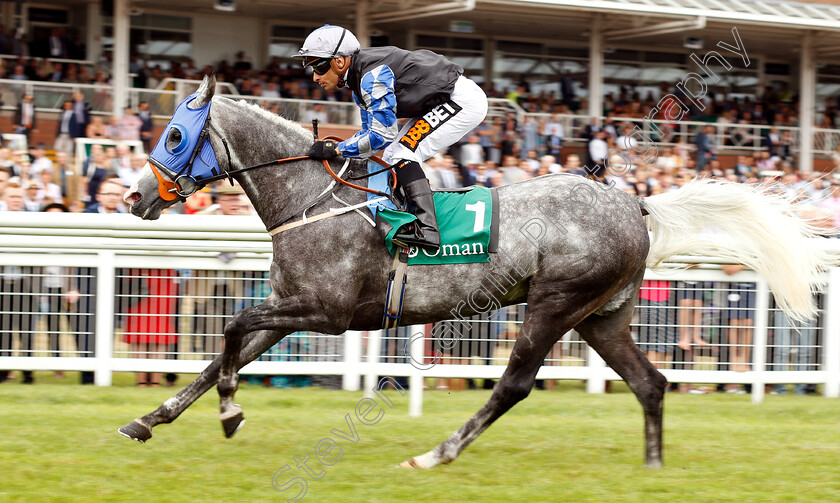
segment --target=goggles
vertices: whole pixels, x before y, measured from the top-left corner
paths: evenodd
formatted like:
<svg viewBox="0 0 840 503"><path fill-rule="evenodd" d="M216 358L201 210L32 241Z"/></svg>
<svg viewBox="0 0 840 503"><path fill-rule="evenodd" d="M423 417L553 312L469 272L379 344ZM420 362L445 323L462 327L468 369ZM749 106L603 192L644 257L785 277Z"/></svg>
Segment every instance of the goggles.
<svg viewBox="0 0 840 503"><path fill-rule="evenodd" d="M303 67L311 67L314 73L320 76L326 74L331 68L331 64L332 58L309 58L303 61Z"/></svg>

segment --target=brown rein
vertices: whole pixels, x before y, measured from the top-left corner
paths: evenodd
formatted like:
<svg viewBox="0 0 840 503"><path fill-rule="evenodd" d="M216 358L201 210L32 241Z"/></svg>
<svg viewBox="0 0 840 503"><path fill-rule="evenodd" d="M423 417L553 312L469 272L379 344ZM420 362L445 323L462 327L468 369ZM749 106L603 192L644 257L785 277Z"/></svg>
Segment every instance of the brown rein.
<svg viewBox="0 0 840 503"><path fill-rule="evenodd" d="M333 171L327 160L323 160L324 167L331 176L337 181L352 188L375 194L376 195L381 195L378 191L357 185L347 181L337 176ZM388 168L389 166L378 156L371 156L369 159L377 163L383 167ZM392 189L396 188L396 172L392 167L390 170L392 177ZM328 136L323 139L337 141L344 141L340 138L335 136Z"/></svg>
<svg viewBox="0 0 840 503"><path fill-rule="evenodd" d="M159 196L165 201L172 201L179 197L176 191L175 182L164 177L159 171L153 162L149 162L152 171L158 181L158 186ZM329 175L338 182L348 186L354 189L380 195L378 191L354 184L339 177L332 169L327 159L321 161ZM297 156L278 159L273 162L279 164L287 162L310 159L310 156ZM379 156L371 156L371 160L386 168L390 167ZM392 167L390 170L392 177L392 189L396 188L396 175L395 171ZM328 136L323 139L337 141L343 141L340 137ZM269 162L264 165L270 165Z"/></svg>

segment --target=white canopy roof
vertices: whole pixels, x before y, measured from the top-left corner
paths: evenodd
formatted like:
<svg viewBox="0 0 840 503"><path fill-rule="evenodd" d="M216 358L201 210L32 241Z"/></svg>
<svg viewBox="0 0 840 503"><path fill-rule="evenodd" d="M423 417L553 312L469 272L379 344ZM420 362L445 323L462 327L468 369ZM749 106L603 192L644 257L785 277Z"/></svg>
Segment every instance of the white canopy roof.
<svg viewBox="0 0 840 503"><path fill-rule="evenodd" d="M648 15L660 17L705 17L710 20L723 21L736 21L740 24L783 26L816 29L840 30L840 6L810 2L804 2L773 0L479 0L479 3L498 3L517 4L528 3L597 12L625 13L629 15Z"/></svg>

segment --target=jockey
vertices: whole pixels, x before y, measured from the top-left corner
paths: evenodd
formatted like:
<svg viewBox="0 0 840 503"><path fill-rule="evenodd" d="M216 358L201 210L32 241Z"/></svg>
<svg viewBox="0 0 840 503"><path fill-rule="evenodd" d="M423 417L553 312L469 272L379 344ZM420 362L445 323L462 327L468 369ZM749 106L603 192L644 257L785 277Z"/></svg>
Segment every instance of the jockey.
<svg viewBox="0 0 840 503"><path fill-rule="evenodd" d="M452 145L484 121L488 106L487 99L481 88L463 75L464 68L429 50L408 51L394 47L361 48L357 39L349 30L338 26L326 25L310 33L295 58L301 59L304 66L313 68L313 80L327 90L346 87L352 91L354 100L360 108L362 129L343 142L317 141L307 154L315 159L330 159L335 157L366 158L384 149L381 155L384 161L396 169L397 183L414 204L417 220L412 230L397 233L394 241L435 251L440 247L440 238L431 189L420 163ZM397 118L408 119L402 129L397 122Z"/></svg>

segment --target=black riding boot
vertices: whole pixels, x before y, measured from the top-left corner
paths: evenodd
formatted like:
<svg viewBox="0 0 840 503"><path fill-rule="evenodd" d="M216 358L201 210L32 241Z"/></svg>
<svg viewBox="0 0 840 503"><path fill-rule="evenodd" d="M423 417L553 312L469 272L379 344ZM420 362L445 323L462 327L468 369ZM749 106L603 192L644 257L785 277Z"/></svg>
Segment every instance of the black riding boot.
<svg viewBox="0 0 840 503"><path fill-rule="evenodd" d="M432 193L428 179L422 178L403 185L406 194L415 206L415 215L418 219L407 229L397 233L394 237L393 242L423 248L436 253L440 246L440 238Z"/></svg>

